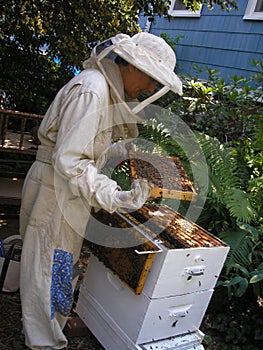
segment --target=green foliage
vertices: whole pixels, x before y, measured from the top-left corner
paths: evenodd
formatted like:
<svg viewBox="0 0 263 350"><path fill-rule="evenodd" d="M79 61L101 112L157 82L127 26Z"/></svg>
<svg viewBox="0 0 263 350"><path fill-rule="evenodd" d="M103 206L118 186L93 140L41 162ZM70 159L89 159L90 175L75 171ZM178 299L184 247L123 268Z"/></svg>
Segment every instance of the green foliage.
<svg viewBox="0 0 263 350"><path fill-rule="evenodd" d="M225 263L224 271L217 285L227 287L229 299L233 297L233 296L242 297L247 291L250 285L253 289L254 293L258 299L262 296L263 290L263 243L262 239L263 237L263 226L258 229L252 226L243 223L239 223L239 229L233 232L226 231L221 233L220 238L224 240L231 248Z"/></svg>
<svg viewBox="0 0 263 350"><path fill-rule="evenodd" d="M229 297L244 297L252 289L257 299L261 300L263 292L262 287L263 273L263 256L262 249L263 221L262 217L263 209L263 178L263 123L262 86L262 63L253 61L258 66L259 72L251 79L245 79L241 77L232 76L232 84L226 84L224 80L217 76L217 72L209 70L209 81L201 82L196 79L189 79L188 89L182 99L184 103L182 117L193 129L198 130L196 134L206 158L209 171L209 191L204 209L199 219L201 225L224 240L231 248L218 284L227 288ZM172 109L179 112L179 101L178 107ZM174 102L174 107L178 102Z"/></svg>
<svg viewBox="0 0 263 350"><path fill-rule="evenodd" d="M124 161L122 162L114 168L111 174L109 174L109 177L116 181L123 191L124 190L130 190L130 168L129 161Z"/></svg>
<svg viewBox="0 0 263 350"><path fill-rule="evenodd" d="M176 46L181 39L184 38L184 35L181 34L181 35L176 36L172 38L170 38L170 36L166 33L161 33L160 36L162 38L168 43L173 50L176 50Z"/></svg>
<svg viewBox="0 0 263 350"><path fill-rule="evenodd" d="M226 293L226 288L222 287L217 287L211 300L205 321L201 328L202 331L214 334L219 336L219 339L224 339L224 345L221 349L261 349L262 333L263 322L262 317L262 310L260 310L257 304L253 299L253 295L251 290L246 293L242 298L228 299Z"/></svg>
<svg viewBox="0 0 263 350"><path fill-rule="evenodd" d="M252 60L251 62L259 71L249 78L231 76L229 82L220 77L219 71L206 68L207 74L207 81L200 81L196 76L195 78L187 76L183 78L184 88L184 92L183 96L173 101L169 107L174 113L180 116L191 128L207 134L210 136L218 138L221 143L230 143L239 139L250 137L254 132L259 132L258 125L262 119L263 109L262 100L262 75L263 71L262 62ZM197 65L195 70L201 70Z"/></svg>
<svg viewBox="0 0 263 350"><path fill-rule="evenodd" d="M221 231L219 235L230 247L230 252L225 263L224 272L220 278L219 285L226 287L230 298L234 296L241 297L252 288L255 296L259 301L263 293L263 221L262 215L263 211L263 207L262 203L263 199L263 164L262 160L263 156L263 147L258 147L259 143L258 141L263 135L259 132L255 132L253 139L245 139L236 142L233 154L237 162L237 173L242 181L242 189L236 190L243 194L234 201L230 195L229 202L225 204L229 211L230 217L236 217L235 226L232 225L231 229ZM245 220L244 213L247 212L249 220ZM240 216L234 215L240 210Z"/></svg>
<svg viewBox="0 0 263 350"><path fill-rule="evenodd" d="M170 138L170 134L167 128L161 123L160 123L155 119L151 119L146 123L142 123L138 125L139 133L139 140L140 148L143 152L144 151L143 147L145 139L146 140L145 145L146 150L150 152L157 152L163 154L167 154L165 146L169 144Z"/></svg>
<svg viewBox="0 0 263 350"><path fill-rule="evenodd" d="M222 10L226 10L230 12L231 8L237 9L237 4L235 0L226 1L222 0L204 0L201 2L197 0L184 0L184 2L187 8L192 11L195 11L199 9L201 3L211 9L213 9L214 5L216 5L220 6Z"/></svg>
<svg viewBox="0 0 263 350"><path fill-rule="evenodd" d="M248 164L242 163L242 172L239 168L240 165L236 158L236 154L230 146L221 144L216 138L212 138L204 134L199 134L198 137L199 141L206 158L209 169L209 176L210 182L209 187L208 202L213 205L218 204L217 214L221 205L224 209L224 220L221 221L225 223L226 215L226 211L229 212L228 217L245 222L250 222L254 221L255 217L259 217L258 207L254 204L258 202L255 193L258 194L261 187L261 183L260 179L254 179L253 184L256 187L250 186L249 187L250 181L249 177L244 183L243 172L247 173ZM214 229L210 225L209 229ZM212 208L207 207L208 211ZM254 193L251 192L252 187ZM207 214L205 211L204 216Z"/></svg>

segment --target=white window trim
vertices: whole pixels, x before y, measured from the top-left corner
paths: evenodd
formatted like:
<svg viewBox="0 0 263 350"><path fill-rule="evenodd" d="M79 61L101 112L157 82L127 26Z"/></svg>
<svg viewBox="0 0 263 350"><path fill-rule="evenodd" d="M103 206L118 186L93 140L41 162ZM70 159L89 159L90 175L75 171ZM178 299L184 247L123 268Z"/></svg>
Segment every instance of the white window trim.
<svg viewBox="0 0 263 350"><path fill-rule="evenodd" d="M168 9L168 14L174 17L201 17L201 13L202 5L201 5L199 10L195 12L194 12L187 10L173 10L176 0L171 0L171 4L169 10Z"/></svg>
<svg viewBox="0 0 263 350"><path fill-rule="evenodd" d="M245 13L245 16L244 14L243 19L248 20L246 19L253 20L263 20L263 12L255 12L255 8L258 0L249 0L247 6Z"/></svg>

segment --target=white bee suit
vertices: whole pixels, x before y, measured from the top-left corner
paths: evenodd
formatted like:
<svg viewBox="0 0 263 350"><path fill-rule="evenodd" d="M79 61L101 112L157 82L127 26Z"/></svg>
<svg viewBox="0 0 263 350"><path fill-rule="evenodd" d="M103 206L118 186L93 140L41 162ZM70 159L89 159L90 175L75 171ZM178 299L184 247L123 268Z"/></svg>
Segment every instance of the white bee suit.
<svg viewBox="0 0 263 350"><path fill-rule="evenodd" d="M92 58L84 65L85 69L60 90L47 112L39 128L39 139L41 143L34 163L28 173L24 183L20 216L20 233L23 239L20 288L21 294L23 327L27 346L32 350L61 349L67 346L67 340L63 333L63 329L72 305L73 292L76 281L72 280L72 267L78 260L89 217L91 207L102 208L110 212L122 207L137 209L143 205L150 192L150 187L145 184L138 184L136 191L130 193L141 193L140 200L129 196L130 200L126 207L117 195L120 189L115 181L100 173L106 159L105 151L111 146L112 138L119 137L133 138L137 137L136 116L125 104L119 105L124 99L124 90L119 69L115 63L106 61L103 67L97 64L96 59Z"/></svg>
<svg viewBox="0 0 263 350"><path fill-rule="evenodd" d="M67 345L67 341L62 331L66 320L52 303L51 287L54 283L54 252L63 255L59 258L68 261L69 274L68 283L70 283L71 273L70 268L78 259L91 206L112 212L118 208L113 194L119 189L116 182L99 173L98 169L104 164L106 156L102 153L111 145L112 133L112 118L110 104L109 87L103 75L97 69L85 70L72 80L61 90L48 111L39 129L39 137L41 145L37 154L37 159L31 168L24 183L20 219L20 228L21 234L24 238L21 274L21 297L23 312L23 325L26 338L26 344L32 349L41 349L45 346L49 346L55 349L61 349ZM63 299L70 298L62 311L67 316L70 307L71 295L69 286L68 296L62 295ZM33 273L27 273L31 268Z"/></svg>

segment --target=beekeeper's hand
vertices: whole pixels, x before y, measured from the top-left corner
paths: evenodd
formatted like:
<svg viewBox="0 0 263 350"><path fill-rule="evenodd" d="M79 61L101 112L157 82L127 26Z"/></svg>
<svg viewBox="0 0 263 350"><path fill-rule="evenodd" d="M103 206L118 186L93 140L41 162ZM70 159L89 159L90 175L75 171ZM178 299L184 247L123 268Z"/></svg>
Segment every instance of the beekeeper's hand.
<svg viewBox="0 0 263 350"><path fill-rule="evenodd" d="M143 206L146 201L149 197L151 192L151 190L153 187L147 180L141 179L137 179L132 183L131 190L129 191L117 191L114 193L115 197L115 201L119 208L124 208L137 210Z"/></svg>
<svg viewBox="0 0 263 350"><path fill-rule="evenodd" d="M122 141L121 142L117 142L113 143L107 151L107 157L110 158L120 158L123 160L127 159L128 157L128 151L126 147L126 143Z"/></svg>

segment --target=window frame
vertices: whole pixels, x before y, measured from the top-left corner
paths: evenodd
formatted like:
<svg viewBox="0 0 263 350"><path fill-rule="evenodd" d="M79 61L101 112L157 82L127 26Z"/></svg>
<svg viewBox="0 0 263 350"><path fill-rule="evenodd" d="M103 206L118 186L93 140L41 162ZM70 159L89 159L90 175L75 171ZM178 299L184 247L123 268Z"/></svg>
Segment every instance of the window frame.
<svg viewBox="0 0 263 350"><path fill-rule="evenodd" d="M248 1L245 13L243 17L244 20L263 20L263 11L257 12L255 12L255 10L257 3L260 0L248 0Z"/></svg>
<svg viewBox="0 0 263 350"><path fill-rule="evenodd" d="M171 0L171 3L168 12L169 15L173 17L197 17L197 18L201 17L201 13L202 7L204 5L201 5L199 10L195 12L190 11L186 9L184 10L175 10L173 9L177 0Z"/></svg>

